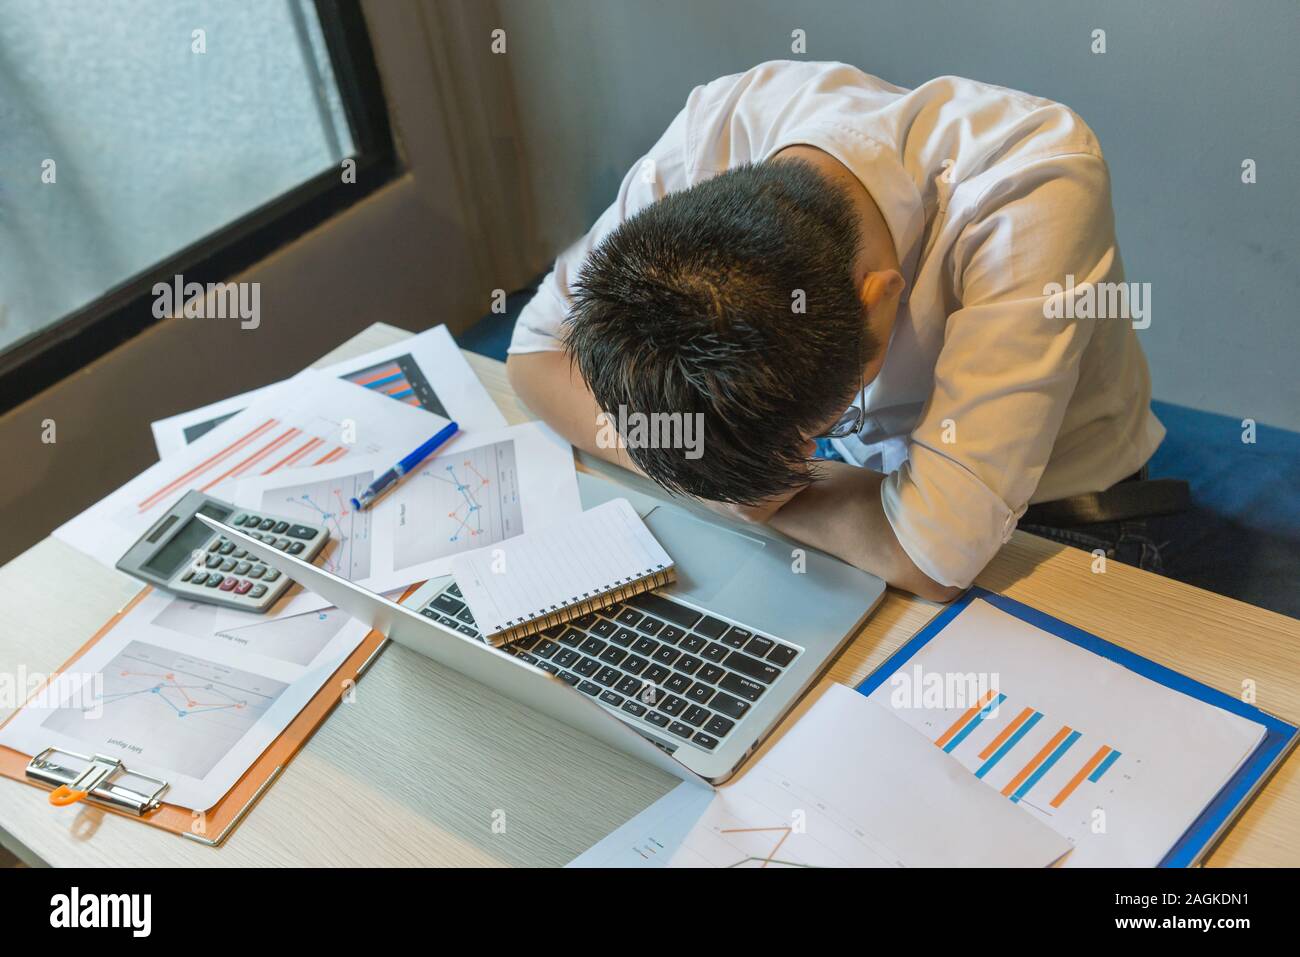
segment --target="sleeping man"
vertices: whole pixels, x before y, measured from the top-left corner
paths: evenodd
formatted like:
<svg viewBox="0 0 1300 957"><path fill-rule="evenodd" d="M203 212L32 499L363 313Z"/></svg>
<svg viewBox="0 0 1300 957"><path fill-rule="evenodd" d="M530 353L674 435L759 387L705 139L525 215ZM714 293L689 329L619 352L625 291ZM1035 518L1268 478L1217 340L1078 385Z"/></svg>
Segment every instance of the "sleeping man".
<svg viewBox="0 0 1300 957"><path fill-rule="evenodd" d="M1140 516L1093 509L1086 524L1053 525L1078 498L1136 481L1165 433L1150 409L1150 382L1127 295L1093 296L1095 290L1127 291L1114 229L1107 168L1093 132L1067 107L1013 91L949 76L908 91L838 63L774 62L700 86L649 152L629 170L614 201L582 240L562 254L517 323L507 362L511 381L525 403L578 447L640 471L671 492L692 496L731 516L768 525L927 599L948 601L972 581L1019 524L1076 543L1098 542L1111 555L1143 542ZM670 443L609 439L610 425L659 413L699 422L698 441ZM1144 564L1158 567L1158 551L1142 548ZM1094 308L1072 308L1086 292Z"/></svg>

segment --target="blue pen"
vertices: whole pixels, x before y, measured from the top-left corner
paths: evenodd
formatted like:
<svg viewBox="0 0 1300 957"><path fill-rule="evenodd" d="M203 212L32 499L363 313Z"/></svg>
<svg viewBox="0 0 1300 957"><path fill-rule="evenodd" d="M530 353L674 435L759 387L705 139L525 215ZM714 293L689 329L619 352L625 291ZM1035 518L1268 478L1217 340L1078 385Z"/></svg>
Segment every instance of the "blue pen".
<svg viewBox="0 0 1300 957"><path fill-rule="evenodd" d="M356 498L349 500L356 510L365 510L380 496L410 471L417 467L437 449L452 437L458 430L458 424L453 421L427 441L378 478Z"/></svg>

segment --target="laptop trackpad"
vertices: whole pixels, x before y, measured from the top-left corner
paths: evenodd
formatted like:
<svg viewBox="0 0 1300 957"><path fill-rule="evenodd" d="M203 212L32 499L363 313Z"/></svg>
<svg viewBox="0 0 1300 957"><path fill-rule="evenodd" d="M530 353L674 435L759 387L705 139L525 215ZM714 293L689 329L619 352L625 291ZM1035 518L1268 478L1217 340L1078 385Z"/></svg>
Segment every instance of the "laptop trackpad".
<svg viewBox="0 0 1300 957"><path fill-rule="evenodd" d="M653 509L644 519L652 533L674 561L678 579L673 592L704 602L710 601L763 551L766 541L698 519L681 509L660 506Z"/></svg>

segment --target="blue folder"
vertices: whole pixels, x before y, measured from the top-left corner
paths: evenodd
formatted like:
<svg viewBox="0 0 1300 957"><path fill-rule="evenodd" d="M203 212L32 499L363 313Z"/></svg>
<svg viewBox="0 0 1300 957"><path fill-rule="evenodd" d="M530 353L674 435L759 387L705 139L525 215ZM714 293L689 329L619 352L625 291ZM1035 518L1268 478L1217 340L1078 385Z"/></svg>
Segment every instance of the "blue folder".
<svg viewBox="0 0 1300 957"><path fill-rule="evenodd" d="M1258 746L1160 862L1161 867L1194 867L1215 844L1297 742L1298 728L1244 702L1017 601L976 587L943 611L860 684L856 690L867 696L896 672L977 597L1027 623L1110 660L1153 681L1263 725L1267 732Z"/></svg>

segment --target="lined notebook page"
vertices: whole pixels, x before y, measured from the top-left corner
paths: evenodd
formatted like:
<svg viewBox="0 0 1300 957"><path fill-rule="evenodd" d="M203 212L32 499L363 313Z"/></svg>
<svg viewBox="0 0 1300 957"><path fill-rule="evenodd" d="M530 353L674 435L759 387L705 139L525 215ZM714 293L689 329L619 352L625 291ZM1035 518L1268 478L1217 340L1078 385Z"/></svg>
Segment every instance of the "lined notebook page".
<svg viewBox="0 0 1300 957"><path fill-rule="evenodd" d="M626 499L615 499L584 512L572 519L480 549L459 554L452 560L451 571L482 634L489 637L582 603L671 567L672 561Z"/></svg>

